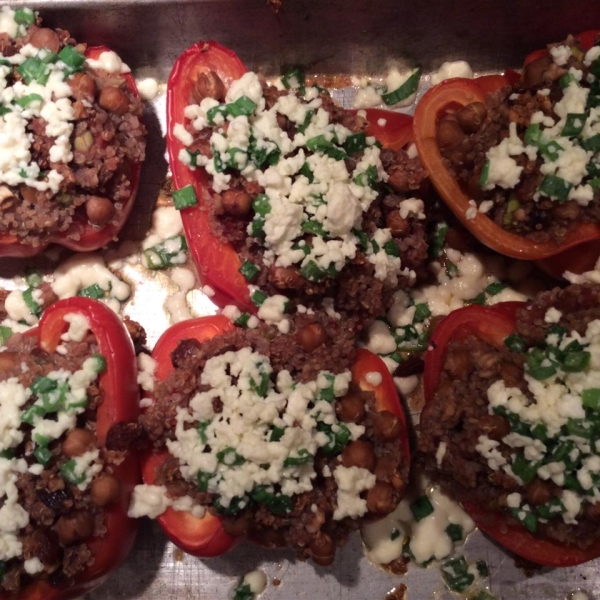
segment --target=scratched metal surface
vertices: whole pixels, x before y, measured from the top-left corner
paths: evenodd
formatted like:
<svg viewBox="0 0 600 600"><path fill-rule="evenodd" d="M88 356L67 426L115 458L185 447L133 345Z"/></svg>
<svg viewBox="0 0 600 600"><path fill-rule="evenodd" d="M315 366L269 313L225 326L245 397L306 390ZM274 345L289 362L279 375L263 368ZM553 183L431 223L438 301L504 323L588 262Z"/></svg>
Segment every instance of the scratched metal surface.
<svg viewBox="0 0 600 600"><path fill-rule="evenodd" d="M600 24L598 3L591 0L552 1L432 0L428 2L402 2L398 0L330 0L326 2L283 0L283 9L275 16L262 0L200 0L184 2L161 0L49 0L40 2L1 2L15 6L24 4L39 8L48 23L68 29L79 39L117 49L139 78L149 76L165 81L176 55L197 39L215 39L235 49L250 68L275 75L283 64L304 64L311 73L336 74L382 74L390 64L419 64L428 72L445 60L466 58L477 71L489 71L517 64L525 53L546 43ZM270 551L242 544L224 557L204 561L182 554L166 539L157 525L144 521L136 547L127 561L102 588L86 596L86 600L140 599L157 600L226 600L240 575L259 567L268 574L269 584L261 599L382 600L393 587L406 583L410 600L455 598L444 590L438 567L426 569L411 568L406 576L390 575L370 565L364 557L358 535L340 550L335 564L327 569L298 561L290 552ZM600 561L564 570L545 569L528 578L514 566L512 559L476 532L468 539L464 552L470 560L486 559L490 566L489 589L503 600L568 600L572 592L581 588L592 598L600 598ZM146 119L150 132L148 160L144 168L138 202L123 237L140 240L148 230L159 187L167 172L164 141L165 101L162 95L147 108ZM160 277L146 280L133 267L126 277L135 284L135 294L125 311L145 326L152 344L170 322L162 306L167 293ZM3 260L0 264L0 286L14 288L13 276L23 270L25 263ZM196 291L192 305L200 315L214 312L212 303ZM339 96L347 103L354 92L342 89Z"/></svg>

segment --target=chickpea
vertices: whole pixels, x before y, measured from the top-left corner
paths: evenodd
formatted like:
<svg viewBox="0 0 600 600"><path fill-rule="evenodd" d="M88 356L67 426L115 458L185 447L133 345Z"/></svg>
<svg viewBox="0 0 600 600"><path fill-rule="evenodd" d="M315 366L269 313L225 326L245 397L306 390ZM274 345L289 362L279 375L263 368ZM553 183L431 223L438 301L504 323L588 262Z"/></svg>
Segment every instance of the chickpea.
<svg viewBox="0 0 600 600"><path fill-rule="evenodd" d="M250 515L246 514L242 514L241 516L235 517L224 517L222 521L223 528L227 534L237 537L246 535L250 529L251 521Z"/></svg>
<svg viewBox="0 0 600 600"><path fill-rule="evenodd" d="M65 546L70 545L88 538L93 534L94 526L93 518L90 514L83 511L77 511L69 515L61 517L56 524L56 531L58 535L60 543Z"/></svg>
<svg viewBox="0 0 600 600"><path fill-rule="evenodd" d="M299 329L295 336L298 343L305 351L310 352L314 351L317 348L325 343L328 339L327 333L324 327L318 322L313 322Z"/></svg>
<svg viewBox="0 0 600 600"><path fill-rule="evenodd" d="M376 458L373 450L369 444L360 440L356 440L347 445L341 456L343 466L347 468L354 467L363 468L372 472L375 468Z"/></svg>
<svg viewBox="0 0 600 600"><path fill-rule="evenodd" d="M360 392L351 392L337 402L335 406L337 417L344 422L359 422L365 417L365 402Z"/></svg>
<svg viewBox="0 0 600 600"><path fill-rule="evenodd" d="M44 48L56 53L60 50L60 44L58 36L54 31L48 28L40 28L31 36L30 43L37 48Z"/></svg>
<svg viewBox="0 0 600 600"><path fill-rule="evenodd" d="M280 289L301 289L305 284L305 280L300 273L299 269L295 267L274 267L272 266L269 271L271 280L274 286Z"/></svg>
<svg viewBox="0 0 600 600"><path fill-rule="evenodd" d="M99 226L103 225L111 219L114 213L114 204L107 198L96 196L90 196L85 203L86 214L91 224Z"/></svg>
<svg viewBox="0 0 600 600"><path fill-rule="evenodd" d="M62 453L69 458L83 455L85 452L93 450L96 446L96 442L94 434L88 430L79 428L77 428L70 431L62 445Z"/></svg>
<svg viewBox="0 0 600 600"><path fill-rule="evenodd" d="M507 419L498 415L482 415L477 421L477 426L481 429L482 433L491 439L498 441L510 433L510 425Z"/></svg>
<svg viewBox="0 0 600 600"><path fill-rule="evenodd" d="M387 514L393 511L396 506L393 487L388 482L377 481L374 487L369 490L367 494L367 508L369 512L380 514Z"/></svg>
<svg viewBox="0 0 600 600"><path fill-rule="evenodd" d="M248 193L242 190L227 190L222 195L222 204L223 208L227 214L238 217L246 216L250 211L252 204L252 198Z"/></svg>
<svg viewBox="0 0 600 600"><path fill-rule="evenodd" d="M117 479L110 475L104 475L93 481L91 488L91 493L92 501L98 506L102 507L112 503L118 499L120 491L120 485Z"/></svg>
<svg viewBox="0 0 600 600"><path fill-rule="evenodd" d="M397 464L392 455L384 455L379 457L377 461L374 473L378 481L389 482L396 491L401 491L405 488L406 483L398 469Z"/></svg>
<svg viewBox="0 0 600 600"><path fill-rule="evenodd" d="M409 228L409 224L407 220L400 216L399 211L394 211L387 214L386 217L386 226L390 229L392 234L396 235L400 235L406 233Z"/></svg>
<svg viewBox="0 0 600 600"><path fill-rule="evenodd" d="M129 102L126 95L121 90L116 87L108 86L101 90L98 101L100 106L106 110L114 113L118 115L123 115L129 110Z"/></svg>
<svg viewBox="0 0 600 600"><path fill-rule="evenodd" d="M553 489L551 484L540 479L536 478L526 487L525 498L531 504L538 505L549 503L553 496Z"/></svg>
<svg viewBox="0 0 600 600"><path fill-rule="evenodd" d="M438 122L436 133L436 140L439 146L443 148L453 148L459 145L466 139L466 135L457 122L449 119L445 119Z"/></svg>
<svg viewBox="0 0 600 600"><path fill-rule="evenodd" d="M374 417L374 426L381 439L385 441L392 441L399 438L403 431L403 426L399 418L389 411L385 410L376 413Z"/></svg>
<svg viewBox="0 0 600 600"><path fill-rule="evenodd" d="M222 81L216 73L210 70L208 73L200 73L193 85L191 92L191 97L194 102L199 103L205 98L209 97L221 101L225 98L225 87Z"/></svg>
<svg viewBox="0 0 600 600"><path fill-rule="evenodd" d="M335 545L332 538L328 534L321 533L312 541L309 547L314 561L317 564L321 566L327 566L333 563L335 555Z"/></svg>
<svg viewBox="0 0 600 600"><path fill-rule="evenodd" d="M393 188L393 190L400 193L407 192L410 190L410 183L408 173L403 169L394 169L389 172L389 178L387 183Z"/></svg>
<svg viewBox="0 0 600 600"><path fill-rule="evenodd" d="M460 109L455 115L458 122L464 132L469 133L474 133L480 129L487 116L487 108L482 102L473 102Z"/></svg>
<svg viewBox="0 0 600 600"><path fill-rule="evenodd" d="M67 82L71 88L73 97L77 100L87 100L91 102L94 100L96 93L96 84L93 78L88 74L81 72L77 72L70 77Z"/></svg>
<svg viewBox="0 0 600 600"><path fill-rule="evenodd" d="M0 372L6 370L12 369L17 365L18 361L18 357L16 352L5 351L0 353Z"/></svg>

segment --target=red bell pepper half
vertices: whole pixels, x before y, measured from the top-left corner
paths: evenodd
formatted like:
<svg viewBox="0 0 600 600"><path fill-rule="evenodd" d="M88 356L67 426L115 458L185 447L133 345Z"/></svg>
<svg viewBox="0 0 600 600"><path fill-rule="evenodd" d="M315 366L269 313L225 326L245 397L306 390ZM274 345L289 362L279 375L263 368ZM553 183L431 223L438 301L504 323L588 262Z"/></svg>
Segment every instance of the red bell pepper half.
<svg viewBox="0 0 600 600"><path fill-rule="evenodd" d="M421 160L428 171L434 185L447 205L466 228L482 243L501 254L515 258L529 260L548 259L540 267L559 278L565 270L583 272L578 262L581 258L578 247L587 255L595 255L596 259L600 254L600 225L592 223L577 223L559 244L552 241L538 243L505 230L483 213L478 212L473 220L466 217L469 206L469 196L449 172L444 163L436 139L437 124L441 118L473 102L486 102L486 94L494 91L509 83L515 83L514 72L509 70L505 76L487 76L473 80L457 78L445 81L429 90L417 105L414 121L415 139ZM579 36L585 49L591 47L596 32L586 32ZM525 62L527 64L548 54L548 50L540 50L529 55ZM557 265L562 267L567 262L569 267L559 273ZM594 263L595 259L587 258L585 264ZM563 258L555 262L564 252Z"/></svg>
<svg viewBox="0 0 600 600"><path fill-rule="evenodd" d="M193 184L199 205L181 210L182 218L188 244L203 281L219 290L226 296L225 303L232 299L249 310L255 310L250 301L247 283L245 279L238 271L242 263L233 247L211 233L208 214L212 192L206 172L201 168L191 169L179 161L179 152L186 147L173 134L174 125L185 123L184 110L191 102L191 90L199 75L211 71L215 72L227 87L246 72L245 66L234 52L213 41L200 41L188 48L177 60L169 77L167 93L167 146L175 190ZM399 148L412 139L411 118L400 113L368 108L367 115L369 122L368 135L373 135L386 146ZM386 119L386 126L380 126L376 123L381 117Z"/></svg>
<svg viewBox="0 0 600 600"><path fill-rule="evenodd" d="M507 302L488 307L474 305L454 311L439 324L429 342L432 348L425 356L424 383L425 406L420 420L427 419L428 410L438 385L448 344L452 341L463 339L472 335L496 347L502 347L506 337L513 333L516 325L516 311L525 305L519 302ZM473 519L480 530L510 551L532 562L542 565L554 567L572 566L600 557L600 539L585 549L574 546L566 546L550 540L538 538L513 519L507 519L504 513L491 511L472 501L462 501L463 507Z"/></svg>
<svg viewBox="0 0 600 600"><path fill-rule="evenodd" d="M100 229L94 228L80 210L73 223L66 231L59 233L48 239L47 243L39 246L34 246L21 243L16 235L0 234L0 257L30 257L41 253L49 244L54 243L75 251L85 252L97 250L111 242L123 227L133 208L139 185L141 166L140 162L124 165L128 170L128 176L130 183L130 195L122 204L117 223L110 223ZM109 49L103 46L96 46L87 48L85 54L86 58L96 59ZM125 78L129 90L137 97L140 97L132 73L125 73L121 76ZM77 240L72 236L77 235Z"/></svg>
<svg viewBox="0 0 600 600"><path fill-rule="evenodd" d="M99 444L103 444L110 427L117 423L137 420L139 413L139 397L136 356L131 339L123 324L114 312L100 302L79 297L56 302L45 311L37 328L28 331L26 335L36 337L42 350L52 353L61 342L61 335L69 328L63 317L76 312L86 317L95 336L101 353L106 360L107 368L99 377L99 385L103 393L103 399L97 411L96 434ZM103 537L90 539L87 543L94 558L93 564L67 584L53 586L46 580L35 581L16 595L0 593L0 600L65 600L82 596L102 584L107 578L126 558L133 546L139 524L126 515L133 489L139 482L140 476L138 458L128 453L122 463L113 467L113 473L120 483L120 498L104 508L106 533Z"/></svg>
<svg viewBox="0 0 600 600"><path fill-rule="evenodd" d="M224 532L220 517L206 513L204 517L198 518L189 513L178 511L168 508L157 520L169 538L184 551L197 557L212 557L221 555L228 551L239 539ZM410 453L405 414L399 400L395 386L387 368L381 359L367 350L359 349L352 369L353 381L359 385L362 390L375 392L377 410L387 410L394 413L402 422L404 430L401 443L406 462L410 462ZM175 325L166 331L158 341L152 354L157 363L155 374L156 382L165 379L172 370L171 354L180 341L192 338L202 342L232 330L233 326L229 320L222 316L198 318ZM142 475L145 484L154 484L156 468L168 458L169 454L165 451L160 453L146 453L142 458ZM367 382L367 373L378 372L381 376L381 382L376 386Z"/></svg>

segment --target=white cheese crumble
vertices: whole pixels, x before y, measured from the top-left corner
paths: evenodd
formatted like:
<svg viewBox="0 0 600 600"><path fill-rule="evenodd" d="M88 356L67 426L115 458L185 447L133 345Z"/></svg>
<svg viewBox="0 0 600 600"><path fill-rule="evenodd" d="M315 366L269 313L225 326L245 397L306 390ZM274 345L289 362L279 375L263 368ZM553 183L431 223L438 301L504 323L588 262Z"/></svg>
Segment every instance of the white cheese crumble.
<svg viewBox="0 0 600 600"><path fill-rule="evenodd" d="M137 381L143 390L150 392L154 390L154 386L155 382L154 378L154 374L157 364L155 360L148 354L141 352L137 358L138 370Z"/></svg>
<svg viewBox="0 0 600 600"><path fill-rule="evenodd" d="M100 54L98 59L87 58L86 61L87 66L93 69L100 69L112 74L115 73L120 73L122 74L131 72L131 70L114 51L105 51Z"/></svg>
<svg viewBox="0 0 600 600"><path fill-rule="evenodd" d="M468 62L461 60L456 61L443 62L439 69L430 75L431 84L436 85L448 79L460 77L461 78L473 78L473 72Z"/></svg>
<svg viewBox="0 0 600 600"><path fill-rule="evenodd" d="M373 487L376 483L376 479L375 475L366 469L352 466L348 468L340 465L333 470L333 476L338 486L337 497L337 506L333 515L333 520L340 520L347 517L355 518L363 516L367 511L367 500L360 497L361 493Z"/></svg>

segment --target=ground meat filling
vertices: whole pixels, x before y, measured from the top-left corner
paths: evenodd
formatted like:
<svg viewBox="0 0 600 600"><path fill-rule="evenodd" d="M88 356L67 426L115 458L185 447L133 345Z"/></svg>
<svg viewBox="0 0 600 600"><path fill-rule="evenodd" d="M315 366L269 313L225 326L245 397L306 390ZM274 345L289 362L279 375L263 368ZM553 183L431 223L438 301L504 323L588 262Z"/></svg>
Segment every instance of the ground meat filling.
<svg viewBox="0 0 600 600"><path fill-rule="evenodd" d="M19 495L12 499L21 506L13 519L22 518L24 510L28 515L27 524L19 529L12 540L7 541L8 531L3 526L3 576L0 586L4 591L17 592L33 580L46 578L54 585L64 585L95 562L87 542L90 537L103 537L106 532L103 507L118 498L119 483L111 474L111 465L120 460L118 452L107 453L98 445L95 434L96 411L103 395L97 384L96 374L94 380L85 390L87 404L77 416L75 426L54 437L34 433L34 428L40 428L33 406L43 398L50 398L40 387L22 406L20 431L24 434L21 442L1 454L3 477L15 474L15 485ZM47 376L63 370L72 374L86 368L84 362L99 351L93 335L89 334L80 342L64 341L65 353L49 353L38 347L36 338L16 333L9 338L0 352L0 385L18 385L29 390L36 382L52 380ZM53 424L53 415L66 415L59 409L58 413L49 412L42 417ZM78 464L86 456L90 458L81 475ZM10 494L4 500L3 511L8 510ZM21 544L21 551L15 548L15 544ZM12 558L6 558L6 553L12 553ZM13 467L5 465L10 459Z"/></svg>
<svg viewBox="0 0 600 600"><path fill-rule="evenodd" d="M270 294L286 294L294 304L319 307L324 297L335 298L335 310L368 319L383 312L390 302L391 290L414 285L415 273L427 260L426 212L422 199L427 187L427 174L416 156L409 156L406 150L382 149L377 159L381 173L373 167L353 179L378 190L376 196L363 212L356 252L345 256L342 263L331 254L332 261L328 267L321 261L318 266L302 256L277 260L278 253L261 228L265 220L264 211L256 199L269 196L260 176L225 166L220 176L230 177L224 189L218 188L211 198L210 217L213 232L236 249L242 261L259 267L248 281ZM311 109L315 120L322 109L328 115L329 123L363 137L368 124L365 118L336 106L327 92L315 89L311 102L320 102L320 107ZM294 239L294 248L304 247L307 254L329 240L340 239L347 245L348 235L337 235L323 230L318 211L319 205L332 204L331 195L315 195L315 217L302 224L302 231ZM230 130L231 122L206 126L198 130L193 118L183 123L192 140L184 151L214 161L213 133ZM201 75L192 90L190 102L204 106L208 99L225 102L226 89L217 75L212 72ZM371 151L368 145L364 148L340 153L337 157L338 163L344 165L352 178ZM294 93L293 89L279 89L261 80L262 94L267 112ZM276 123L291 141L304 131L311 132L306 123L296 123L291 116L277 111ZM372 255L380 250L379 246L384 246L389 254L400 259L401 266L382 274L378 262ZM306 183L313 182L312 168L315 172L320 168L306 164L292 176L296 183L302 174L309 176ZM285 161L293 161L302 151L308 159L314 153L302 147L285 154ZM275 165L274 161L263 165L262 169ZM187 153L182 160L189 163Z"/></svg>
<svg viewBox="0 0 600 600"><path fill-rule="evenodd" d="M40 18L30 10L31 24L18 26L16 37L0 32L0 55L11 64L2 67L1 77L7 83L0 98L2 113L0 128L16 138L17 152L23 151L24 159L17 165L4 157L0 169L0 234L16 236L20 242L35 246L43 245L63 234L71 240L79 240L86 231L121 225L133 193L132 169L144 159L146 130L140 119L144 106L128 87L124 76L97 65L92 66L84 60L86 45L77 43L67 31L42 27ZM22 97L15 93L21 105L11 104L12 93L25 83L28 87ZM41 57L49 62L44 70L39 65ZM69 53L74 62L63 67ZM54 78L57 71L64 71L63 77ZM44 88L52 92L42 99Z"/></svg>
<svg viewBox="0 0 600 600"><path fill-rule="evenodd" d="M311 558L319 564L326 565L333 561L336 547L344 543L350 531L357 529L363 520L380 517L392 511L398 504L407 481L408 465L400 449L399 438L401 426L398 419L390 412L376 412L373 394L364 392L351 383L344 395L334 399L334 411L341 430L358 431L333 451L317 450L311 465L316 473L309 490L284 496L277 482L270 491L281 504L256 496L257 487L251 492L252 500L234 501L226 507L222 506L219 494L202 488L200 472L198 480L183 477L181 462L173 455L157 469L155 485L165 485L168 494L173 500L190 495L195 503L209 507L209 511L222 515L225 529L233 535L244 535L262 546L292 546L302 558ZM304 315L290 335L280 335L267 328L252 331L236 330L200 344L194 340L183 340L172 354L174 370L165 381L157 384L155 391L156 403L140 418L147 435L158 449L177 440L176 432L179 409L188 407L198 392L207 392L211 388L200 381L210 359L249 348L269 359L272 369L270 380L279 384L279 372L288 369L292 379L300 385L315 381L324 370L332 377L344 377L353 361L354 351L347 339L342 343L331 341L322 347L297 342L321 327L316 317ZM363 474L372 479L367 489L356 495L355 500L367 503L362 517L334 516L336 509L341 508L336 471L338 467L360 469ZM217 417L224 409L225 397L214 396L211 407ZM327 329L331 335L338 322L330 322ZM188 423L188 427L202 429L202 423ZM241 452L243 442L234 449Z"/></svg>
<svg viewBox="0 0 600 600"><path fill-rule="evenodd" d="M552 394L553 387L543 388L539 394L532 391L539 382L569 382L569 372L581 378L590 377L589 369L597 369L593 358L590 366L581 369L588 349L593 355L595 342L590 333L600 317L600 285L584 284L542 293L525 309L520 309L517 314L516 341L526 352L507 347L497 348L473 336L449 343L437 391L421 417L419 449L427 470L461 500L475 500L489 510L502 510L509 521L522 524L537 536L586 548L600 537L600 502L596 491L597 473L600 468L595 441L596 405L590 399L597 391L583 384L578 408L563 397L542 409L544 413L539 422L515 418L515 399L501 405L491 390L511 388L508 398L520 397L526 412ZM557 379L546 378L539 368L558 371ZM573 416L553 422L555 414L568 414ZM542 352L542 361L533 359L537 352ZM560 433L550 433L555 424Z"/></svg>
<svg viewBox="0 0 600 600"><path fill-rule="evenodd" d="M512 87L507 87L487 96L486 104L475 102L440 120L437 129L437 141L446 165L468 196L499 226L512 233L540 243L551 241L559 243L578 223L587 222L597 223L600 219L599 165L600 131L599 45L588 51L582 50L578 39L569 36L563 43L550 45L548 54L525 65L521 80Z"/></svg>

